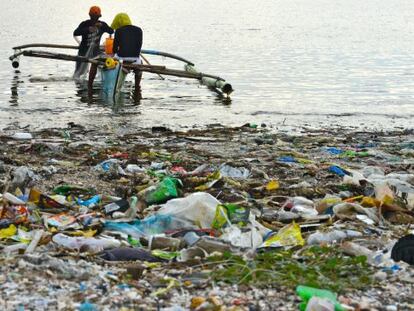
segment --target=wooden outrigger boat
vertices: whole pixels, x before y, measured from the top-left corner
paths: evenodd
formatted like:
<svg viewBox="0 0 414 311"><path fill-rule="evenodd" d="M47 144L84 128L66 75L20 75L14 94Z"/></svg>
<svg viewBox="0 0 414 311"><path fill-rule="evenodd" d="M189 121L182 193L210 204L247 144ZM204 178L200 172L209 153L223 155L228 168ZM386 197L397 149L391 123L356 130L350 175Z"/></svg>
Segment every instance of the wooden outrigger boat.
<svg viewBox="0 0 414 311"><path fill-rule="evenodd" d="M200 83L217 92L229 96L233 91L233 86L220 77L200 72L196 69L193 63L179 56L164 52L153 50L141 50L141 56L146 62L145 54L150 55L160 56L177 60L184 63L184 70L171 69L164 66L145 64L125 64L121 61L116 63L110 55L102 55L95 58L89 58L82 56L53 52L46 50L36 50L32 48L63 49L68 49L77 50L79 46L35 43L13 47L14 53L8 58L12 61L12 65L15 69L19 67L20 56L43 58L88 63L96 63L101 70L102 78L102 86L104 97L116 100L120 92L129 71L136 70L152 73L159 75L167 75L198 80Z"/></svg>

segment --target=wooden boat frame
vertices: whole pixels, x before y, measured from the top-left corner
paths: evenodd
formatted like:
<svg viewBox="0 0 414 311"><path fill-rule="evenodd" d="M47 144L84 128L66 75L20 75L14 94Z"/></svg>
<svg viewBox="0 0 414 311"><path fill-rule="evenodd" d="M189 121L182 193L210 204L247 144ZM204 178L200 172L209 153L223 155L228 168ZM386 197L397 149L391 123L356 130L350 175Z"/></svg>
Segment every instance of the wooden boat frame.
<svg viewBox="0 0 414 311"><path fill-rule="evenodd" d="M233 91L232 85L228 83L222 78L217 76L199 72L195 67L193 63L182 57L169 53L160 51L143 49L140 54L154 55L174 59L185 63L184 70L171 69L163 66L144 64L122 64L122 68L129 70L136 70L162 75L167 75L198 80L200 83L217 92L229 96ZM78 46L70 45L51 44L41 43L34 43L13 47L14 52L9 58L12 62L13 68L18 68L20 56L43 58L70 61L77 61L91 63L95 64L101 68L105 65L105 61L106 57L99 56L95 58L89 58L82 56L60 53L51 52L46 50L34 50L31 48L64 49L69 49L78 50ZM114 97L116 95L114 91Z"/></svg>

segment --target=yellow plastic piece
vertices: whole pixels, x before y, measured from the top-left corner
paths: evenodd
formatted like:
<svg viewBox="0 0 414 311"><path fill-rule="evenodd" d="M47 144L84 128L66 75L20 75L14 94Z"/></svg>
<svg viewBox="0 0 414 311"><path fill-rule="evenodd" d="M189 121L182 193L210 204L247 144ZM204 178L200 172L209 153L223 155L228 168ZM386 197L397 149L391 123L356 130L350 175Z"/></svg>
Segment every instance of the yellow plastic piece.
<svg viewBox="0 0 414 311"><path fill-rule="evenodd" d="M309 164L314 163L314 161L304 158L296 158L299 163L304 164Z"/></svg>
<svg viewBox="0 0 414 311"><path fill-rule="evenodd" d="M197 308L207 300L203 297L199 296L195 297L194 296L191 300L191 304L190 307L191 309L195 309Z"/></svg>
<svg viewBox="0 0 414 311"><path fill-rule="evenodd" d="M393 197L389 195L385 195L382 200L382 203L388 205L392 205L394 203L394 199Z"/></svg>
<svg viewBox="0 0 414 311"><path fill-rule="evenodd" d="M213 220L211 227L215 229L221 229L226 223L230 223L229 219L228 218L228 213L226 208L222 205L217 205L214 219Z"/></svg>
<svg viewBox="0 0 414 311"><path fill-rule="evenodd" d="M273 180L269 182L266 186L266 190L271 191L273 191L279 189L280 185L278 181L277 180Z"/></svg>
<svg viewBox="0 0 414 311"><path fill-rule="evenodd" d="M303 246L305 243L304 239L302 238L300 226L294 222L279 230L279 232L275 235L266 240L263 244L264 247L273 247L294 246Z"/></svg>
<svg viewBox="0 0 414 311"><path fill-rule="evenodd" d="M320 204L333 205L341 202L343 201L339 198L333 197L327 197L329 198L325 198L320 201Z"/></svg>
<svg viewBox="0 0 414 311"><path fill-rule="evenodd" d="M168 277L166 277L162 280L165 282L168 282L168 284L166 288L162 288L152 293L151 296L154 297L166 294L169 291L173 288L176 287L178 287L180 284L177 279Z"/></svg>
<svg viewBox="0 0 414 311"><path fill-rule="evenodd" d="M95 236L95 235L97 232L97 230L88 229L90 230L88 230L83 231L79 230L71 232L70 236L81 236L89 238Z"/></svg>
<svg viewBox="0 0 414 311"><path fill-rule="evenodd" d="M374 198L370 197L363 197L361 202L360 204L365 207L378 207L380 204L380 202Z"/></svg>
<svg viewBox="0 0 414 311"><path fill-rule="evenodd" d="M7 228L1 229L0 232L0 239L4 239L9 238L15 235L17 231L16 225L12 224Z"/></svg>

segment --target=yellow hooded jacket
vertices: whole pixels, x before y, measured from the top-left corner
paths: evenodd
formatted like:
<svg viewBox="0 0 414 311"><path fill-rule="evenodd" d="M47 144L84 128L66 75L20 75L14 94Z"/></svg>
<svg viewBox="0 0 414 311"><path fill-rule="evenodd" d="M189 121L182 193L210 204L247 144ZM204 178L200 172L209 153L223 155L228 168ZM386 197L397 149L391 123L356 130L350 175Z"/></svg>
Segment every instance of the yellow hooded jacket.
<svg viewBox="0 0 414 311"><path fill-rule="evenodd" d="M129 17L126 13L120 13L116 15L111 25L111 28L115 30L128 25L132 25L131 21Z"/></svg>

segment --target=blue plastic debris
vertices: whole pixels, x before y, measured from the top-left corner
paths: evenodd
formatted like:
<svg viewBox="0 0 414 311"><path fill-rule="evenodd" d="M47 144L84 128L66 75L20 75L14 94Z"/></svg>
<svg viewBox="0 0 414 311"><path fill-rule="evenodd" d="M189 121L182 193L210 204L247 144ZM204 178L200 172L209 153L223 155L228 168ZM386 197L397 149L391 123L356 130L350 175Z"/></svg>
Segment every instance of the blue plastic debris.
<svg viewBox="0 0 414 311"><path fill-rule="evenodd" d="M294 163L298 162L294 157L290 156L281 156L283 157L279 157L278 160L278 161L288 163Z"/></svg>
<svg viewBox="0 0 414 311"><path fill-rule="evenodd" d="M84 206L91 207L89 206L95 205L99 203L101 199L101 197L100 195L96 195L87 200L78 199L77 202L77 204Z"/></svg>
<svg viewBox="0 0 414 311"><path fill-rule="evenodd" d="M87 301L86 301L82 303L79 308L79 311L98 311L98 309L95 304L93 304Z"/></svg>
<svg viewBox="0 0 414 311"><path fill-rule="evenodd" d="M341 168L339 166L333 165L334 166L330 166L328 170L333 173L337 174L338 176L342 177L346 175L346 171L345 171Z"/></svg>
<svg viewBox="0 0 414 311"><path fill-rule="evenodd" d="M328 153L330 153L334 155L338 155L344 152L343 151L343 150L340 149L335 147L329 147L325 149Z"/></svg>

